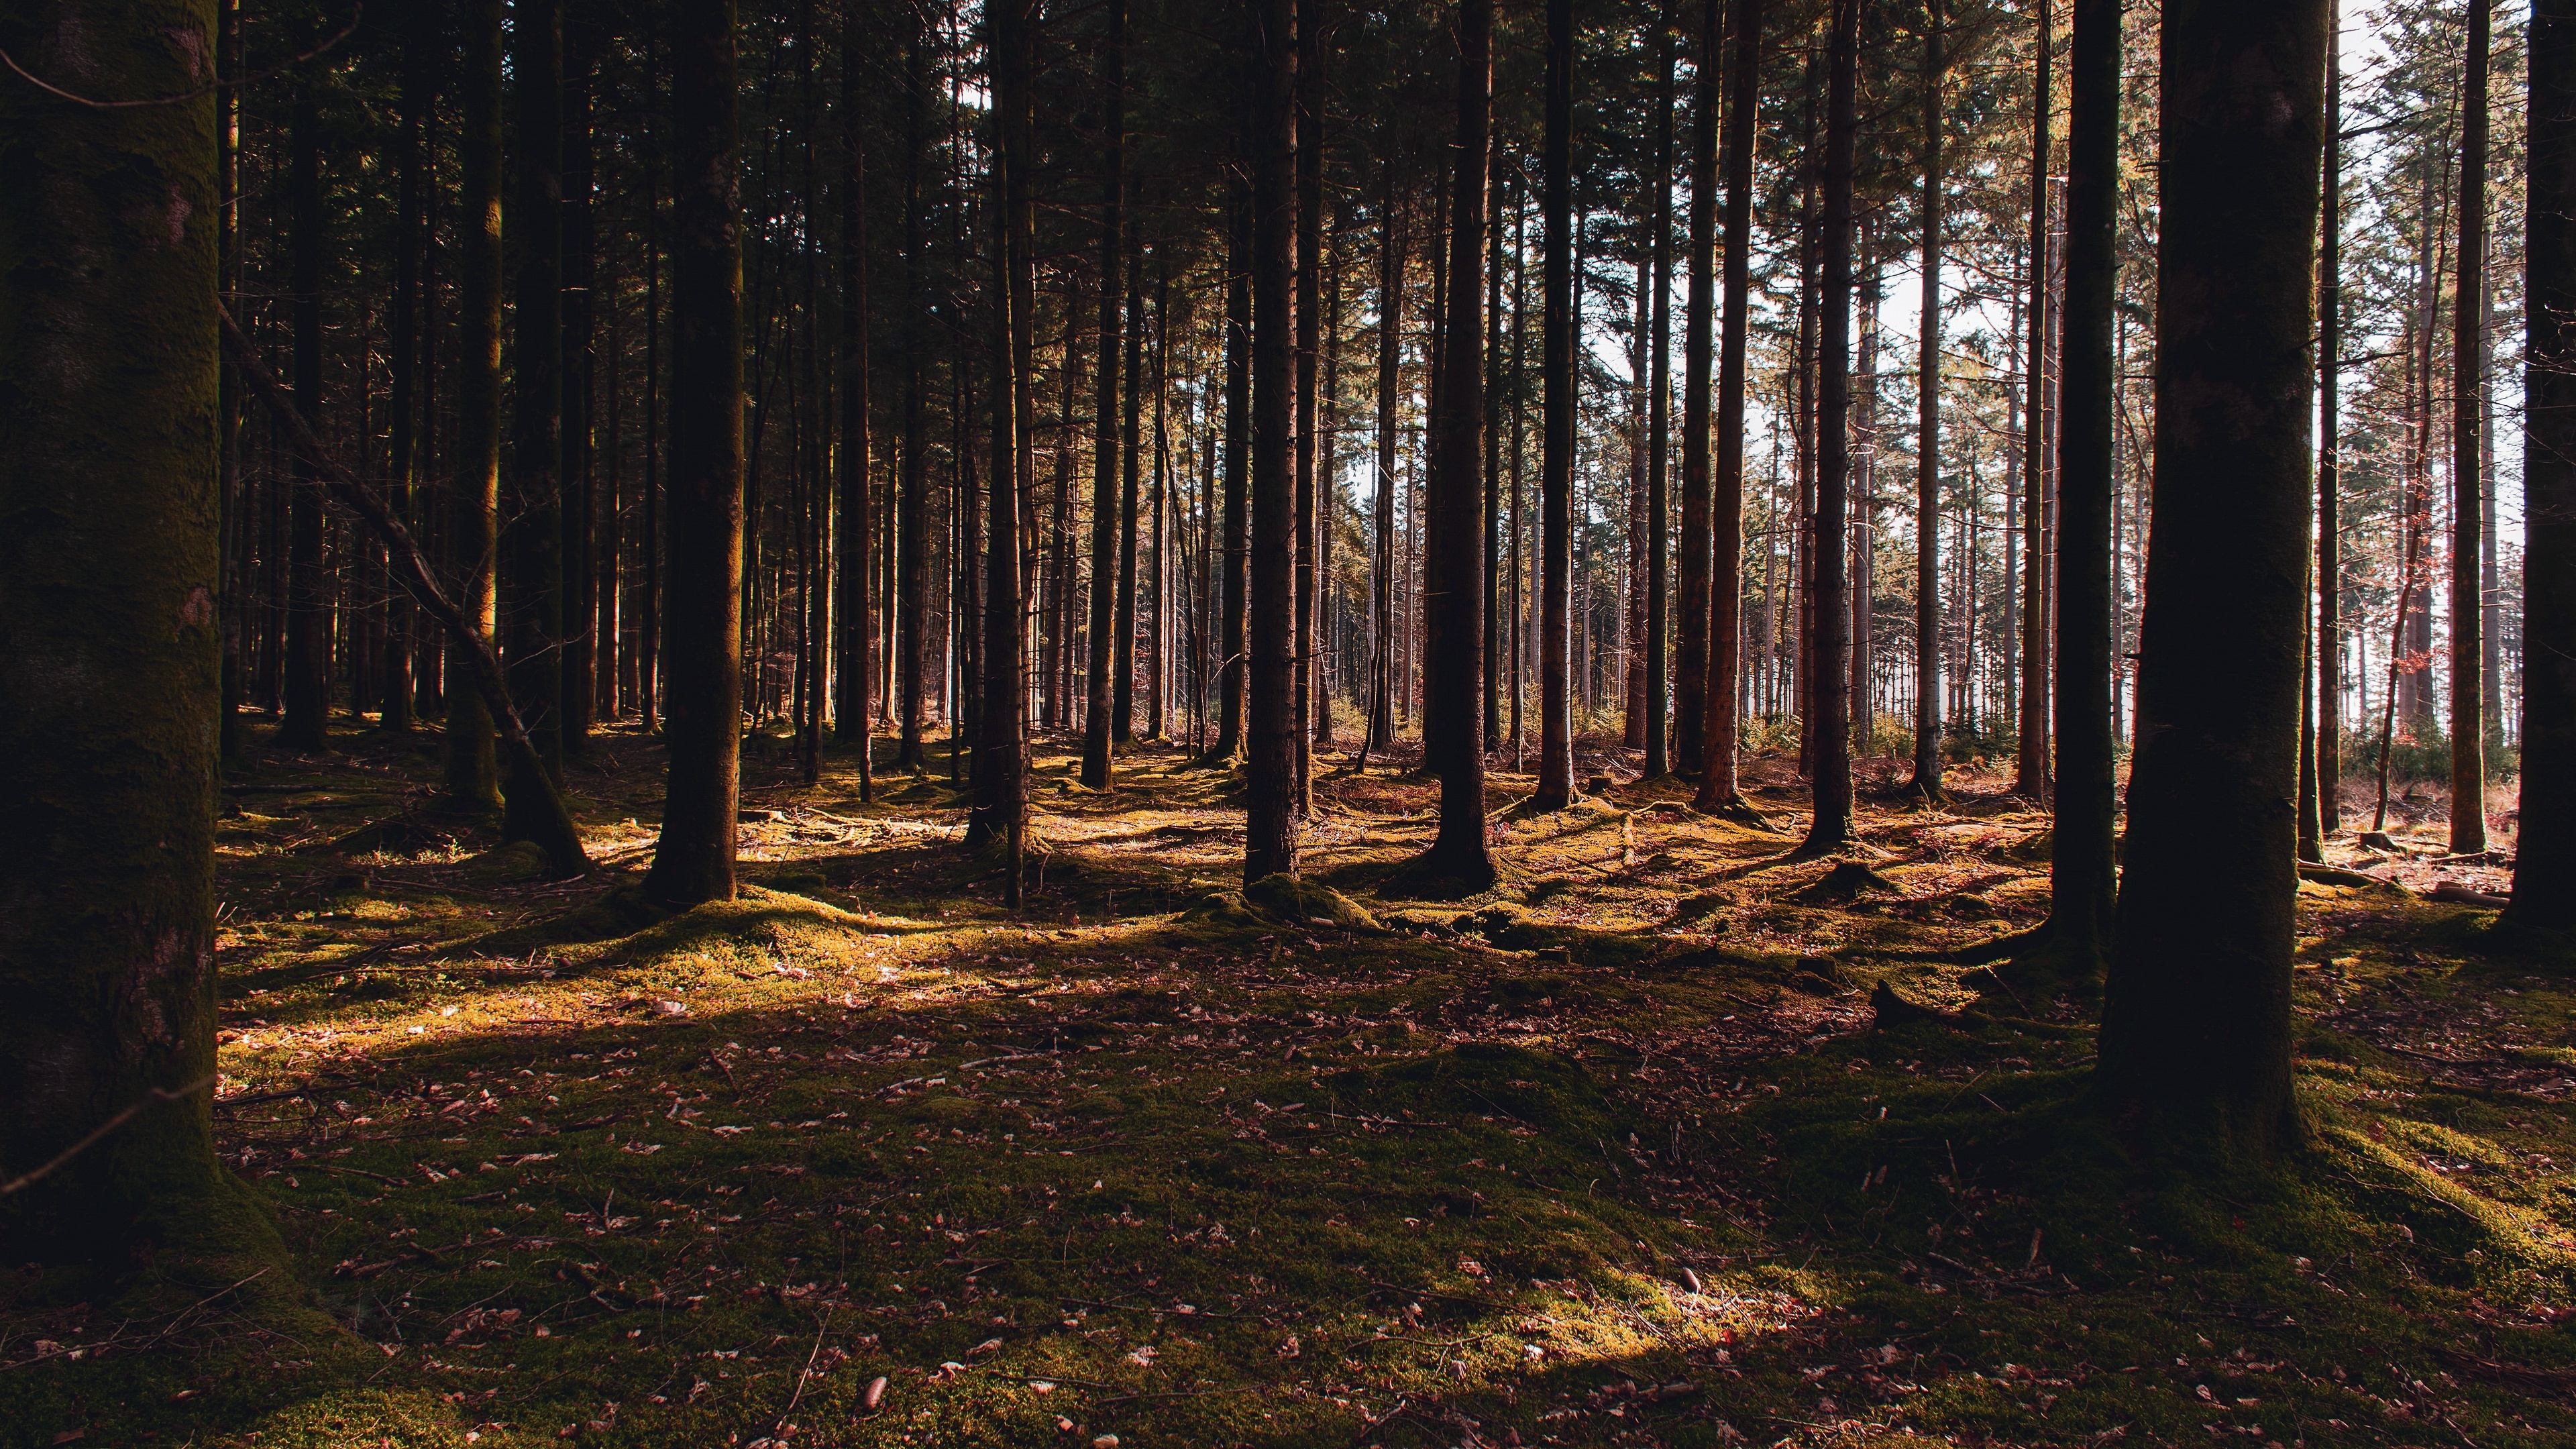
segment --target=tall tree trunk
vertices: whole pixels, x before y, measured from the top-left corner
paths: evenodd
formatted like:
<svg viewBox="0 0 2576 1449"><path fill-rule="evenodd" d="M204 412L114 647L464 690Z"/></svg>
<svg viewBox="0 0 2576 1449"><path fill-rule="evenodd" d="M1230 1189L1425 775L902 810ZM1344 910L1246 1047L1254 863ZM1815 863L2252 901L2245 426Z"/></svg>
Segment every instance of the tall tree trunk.
<svg viewBox="0 0 2576 1449"><path fill-rule="evenodd" d="M2469 30L2462 103L2463 121L2459 192L2452 391L2453 491L2450 599L2450 674L2451 788L2449 846L2452 855L2473 855L2486 851L2484 743L2481 559L2482 514L2480 432L2485 384L2482 349L2488 147L2488 86L2491 15L2490 0L2468 0Z"/></svg>
<svg viewBox="0 0 2576 1449"><path fill-rule="evenodd" d="M513 313L513 381L512 508L502 543L510 587L505 614L507 654L514 699L548 773L560 782L563 751L563 682L562 431L561 112L562 27L558 0L512 0L518 176L510 236L518 254ZM504 832L516 840L533 824L508 810L509 800L527 798L515 789L505 796Z"/></svg>
<svg viewBox="0 0 2576 1449"><path fill-rule="evenodd" d="M930 606L929 533L925 353L935 333L928 284L921 261L926 240L923 218L929 141L924 118L926 93L932 84L927 57L928 37L916 27L906 37L904 224L903 249L903 424L897 500L896 579L898 633L898 770L918 774L925 768L924 734L928 710L925 674Z"/></svg>
<svg viewBox="0 0 2576 1449"><path fill-rule="evenodd" d="M2194 1152L2261 1158L2288 1146L2298 1134L2291 1069L2296 719L2310 457L2311 352L2326 20L2325 0L2271 7L2206 0L2168 0L2161 29L2156 474L2124 871L2097 1073L2103 1090L2163 1144Z"/></svg>
<svg viewBox="0 0 2576 1449"><path fill-rule="evenodd" d="M680 0L673 15L671 112L676 151L672 252L674 329L673 390L667 507L670 515L665 722L668 770L662 831L644 889L658 901L683 907L734 896L740 729L743 690L740 616L743 561L743 341L735 4L730 0Z"/></svg>
<svg viewBox="0 0 2576 1449"><path fill-rule="evenodd" d="M1854 839L1850 671L1852 613L1848 600L1848 509L1852 464L1849 434L1854 221L1853 188L1860 0L1834 0L1829 43L1823 176L1821 326L1813 627L1812 744L1813 816L1802 854L1827 854L1847 847Z"/></svg>
<svg viewBox="0 0 2576 1449"><path fill-rule="evenodd" d="M1128 268L1127 283L1121 464L1123 471L1118 509L1119 529L1113 638L1113 693L1111 735L1113 742L1124 744L1133 738L1140 496L1141 474L1141 403L1144 392L1143 312L1140 265Z"/></svg>
<svg viewBox="0 0 2576 1449"><path fill-rule="evenodd" d="M560 551L561 733L564 752L577 758L586 750L597 689L597 603L593 551L596 478L592 408L597 282L593 204L594 174L592 88L600 54L607 42L602 19L574 2L579 17L566 23L562 98L560 239L562 330L560 416L562 497Z"/></svg>
<svg viewBox="0 0 2576 1449"><path fill-rule="evenodd" d="M278 745L302 753L327 748L332 687L326 598L324 524L319 487L306 464L296 460L289 479L284 710ZM292 381L297 408L307 424L318 427L322 409L322 273L324 245L319 152L318 61L298 66L289 121L289 194Z"/></svg>
<svg viewBox="0 0 2576 1449"><path fill-rule="evenodd" d="M1456 142L1442 376L1433 445L1440 450L1440 489L1430 551L1439 558L1440 591L1431 602L1441 613L1440 647L1428 661L1438 680L1437 705L1426 726L1440 731L1439 742L1426 735L1426 759L1440 770L1440 825L1425 862L1431 873L1469 891L1485 889L1496 878L1485 831L1483 712L1485 554L1482 540L1483 502L1485 231L1488 224L1493 0L1461 0L1456 16L1459 51Z"/></svg>
<svg viewBox="0 0 2576 1449"><path fill-rule="evenodd" d="M396 515L411 520L419 468L421 421L426 417L418 385L423 350L421 340L425 190L423 134L434 91L431 51L440 34L422 15L404 29L396 159L397 210L393 246L393 296L387 341L390 378L387 479ZM413 726L414 691L410 612L398 590L389 594L386 609L387 648L379 697L381 726L388 732L406 732Z"/></svg>
<svg viewBox="0 0 2576 1449"><path fill-rule="evenodd" d="M1296 295L1298 225L1296 188L1298 41L1298 0L1263 0L1255 11L1254 116L1251 140L1251 495L1248 642L1246 882L1296 870L1298 825L1295 627L1296 579Z"/></svg>
<svg viewBox="0 0 2576 1449"><path fill-rule="evenodd" d="M1649 186L1653 296L1649 333L1647 596L1645 623L1647 714L1645 773L1649 778L1668 773L1675 758L1691 769L1701 754L1700 719L1705 693L1707 580L1706 495L1684 484L1678 672L1671 678L1667 642L1672 636L1670 585L1670 305L1672 262L1673 119L1676 100L1673 45L1676 18L1672 0L1666 0L1656 32L1657 99L1655 129L1655 170ZM1678 698L1668 756L1668 691L1678 688Z"/></svg>
<svg viewBox="0 0 2576 1449"><path fill-rule="evenodd" d="M2026 364L2022 529L2021 660L2015 791L2044 804L2050 795L2049 554L2044 541L2051 409L2048 382L2050 319L2050 150L2053 23L2050 0L2038 0L2033 110Z"/></svg>
<svg viewBox="0 0 2576 1449"><path fill-rule="evenodd" d="M834 535L840 542L836 561L833 719L839 742L857 749L860 800L873 801L872 732L876 621L870 614L878 527L871 481L871 304L867 264L866 158L862 120L865 103L864 72L872 43L867 8L852 3L845 14L842 36L840 112L843 171L840 216L839 444L834 457Z"/></svg>
<svg viewBox="0 0 2576 1449"><path fill-rule="evenodd" d="M2316 609L2313 643L2317 676L2312 685L2316 698L2314 756L2319 840L2340 829L2341 737L2343 670L2339 501L2340 458L2339 401L2342 338L2341 277L2341 193L2342 185L2340 0L2330 0L2323 150L2321 249L2319 264L2319 442L2314 533Z"/></svg>
<svg viewBox="0 0 2576 1449"><path fill-rule="evenodd" d="M974 782L967 846L999 845L1006 867L1005 902L1015 911L1022 902L1026 815L1026 696L1020 505L1033 472L1029 402L1034 299L1032 147L1029 85L1031 0L997 0L986 8L994 106L992 163L995 285L993 292L992 396L993 446L984 605L982 672Z"/></svg>
<svg viewBox="0 0 2576 1449"><path fill-rule="evenodd" d="M1547 0L1543 162L1543 431L1541 477L1541 736L1534 808L1561 810L1573 801L1569 670L1573 468L1575 443L1577 319L1573 309L1572 125L1575 28L1572 0Z"/></svg>
<svg viewBox="0 0 2576 1449"><path fill-rule="evenodd" d="M54 0L15 7L0 24L0 44L29 72L111 97L189 94L182 103L99 109L70 106L18 80L0 91L0 255L7 256L12 345L0 349L0 515L15 521L0 549L0 617L8 620L0 673L0 894L11 902L0 937L0 1161L22 1174L76 1152L46 1178L9 1183L0 1228L18 1258L140 1266L162 1250L188 1257L277 1246L231 1202L210 1131L216 1024L213 830L219 690L216 305L218 221L229 198L218 191L215 5Z"/></svg>
<svg viewBox="0 0 2576 1449"><path fill-rule="evenodd" d="M1377 303L1376 468L1372 581L1372 645L1369 720L1363 743L1361 764L1370 750L1390 748L1394 739L1393 676L1396 424L1398 405L1404 252L1397 211L1393 166L1389 163L1380 204L1380 274Z"/></svg>
<svg viewBox="0 0 2576 1449"><path fill-rule="evenodd" d="M1923 88L1922 294L1919 327L1916 545L1916 661L1913 778L1909 788L1928 804L1943 799L1942 620L1940 585L1940 528L1941 280L1945 191L1943 150L1945 61L1942 53L1943 23L1939 0L1931 0L1924 39Z"/></svg>
<svg viewBox="0 0 2576 1449"><path fill-rule="evenodd" d="M459 140L461 166L457 411L449 550L457 576L459 605L486 646L496 642L498 604L495 553L498 502L502 275L502 0L465 0L461 20L464 53ZM493 721L474 687L462 651L450 648L446 658L446 789L452 809L479 814L500 804Z"/></svg>
<svg viewBox="0 0 2576 1449"><path fill-rule="evenodd" d="M2522 785L2514 880L2507 920L2557 931L2576 926L2576 0L2534 0L2528 44L2528 190L2525 219L2527 365L2524 370L2526 538L2524 559Z"/></svg>
<svg viewBox="0 0 2576 1449"><path fill-rule="evenodd" d="M218 731L218 764L227 771L240 764L241 718L247 695L246 618L251 599L249 513L242 469L242 393L235 370L227 365L219 381L219 455L222 647ZM217 195L227 197L239 195L241 88L234 86L217 91ZM241 285L243 248L239 205L219 208L217 286L223 296L237 296ZM219 0L217 16L217 75L238 76L242 69L241 0Z"/></svg>
<svg viewBox="0 0 2576 1449"><path fill-rule="evenodd" d="M1252 404L1250 342L1252 319L1251 271L1254 242L1250 199L1240 193L1231 200L1224 330L1225 399L1224 403L1222 517L1218 521L1219 536L1214 549L1220 595L1218 625L1213 651L1219 699L1217 737L1207 753L1212 761L1232 761L1242 752L1245 681L1248 444Z"/></svg>
<svg viewBox="0 0 2576 1449"><path fill-rule="evenodd" d="M1300 820L1311 815L1312 715L1320 669L1316 656L1315 602L1318 592L1316 557L1317 384L1320 342L1323 193L1322 113L1324 102L1321 0L1306 0L1298 22L1297 139L1294 184L1297 217L1295 295L1295 599L1294 652L1296 808Z"/></svg>
<svg viewBox="0 0 2576 1449"><path fill-rule="evenodd" d="M2121 0L2073 0L2066 205L2066 269L2058 426L2060 517L2055 638L2056 747L2049 945L2062 971L2088 981L2095 976L2112 918L2116 891L2111 566L2116 389L2115 330Z"/></svg>
<svg viewBox="0 0 2576 1449"><path fill-rule="evenodd" d="M1740 717L1735 682L1741 672L1744 431L1749 293L1749 246L1753 207L1753 167L1763 16L1763 0L1734 0L1735 56L1726 119L1726 214L1723 257L1724 331L1719 347L1711 521L1713 570L1701 785L1695 803L1706 812L1749 810L1740 792L1737 762ZM1706 20L1708 55L1702 100L1709 128L1715 128L1717 22L1713 0ZM1701 441L1708 429L1685 416L1685 487L1689 487L1690 448ZM1685 343L1700 370L1702 395L1705 399L1707 338L1704 330L1696 343ZM1694 215L1693 265L1696 279L1710 249ZM1715 146L1705 137L1700 143L1714 205ZM1776 619L1777 608L1766 582L1764 609ZM1702 308L1695 280L1693 307Z"/></svg>
<svg viewBox="0 0 2576 1449"><path fill-rule="evenodd" d="M1113 645L1117 642L1116 615L1119 545L1121 310L1127 294L1123 274L1125 0L1109 0L1102 59L1105 115L1101 220L1101 281L1098 348L1099 375L1095 410L1088 666L1081 781L1088 788L1106 789L1111 779Z"/></svg>

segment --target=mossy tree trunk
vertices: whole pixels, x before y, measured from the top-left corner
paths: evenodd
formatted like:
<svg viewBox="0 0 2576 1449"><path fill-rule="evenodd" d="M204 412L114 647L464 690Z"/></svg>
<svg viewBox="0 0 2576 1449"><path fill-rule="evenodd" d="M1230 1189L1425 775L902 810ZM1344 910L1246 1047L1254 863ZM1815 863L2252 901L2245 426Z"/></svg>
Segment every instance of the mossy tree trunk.
<svg viewBox="0 0 2576 1449"><path fill-rule="evenodd" d="M671 107L676 154L672 244L674 355L668 506L664 718L669 761L663 824L644 890L662 903L685 906L734 896L742 678L740 615L743 517L742 315L736 26L734 0L680 0L673 19Z"/></svg>
<svg viewBox="0 0 2576 1449"><path fill-rule="evenodd" d="M21 1193L0 1199L0 1234L15 1258L92 1256L130 1263L159 1246L204 1238L223 1182L210 1132L215 1012L212 832L218 696L217 231L213 0L44 0L0 13L0 46L31 72L103 100L197 93L182 103L91 110L17 82L0 88L0 900L0 1151L0 1179L15 1179L50 1162L131 1107L141 1111Z"/></svg>
<svg viewBox="0 0 2576 1449"><path fill-rule="evenodd" d="M2312 330L2326 27L2325 0L2253 7L2228 0L2169 0L2162 13L2159 307L2154 449L2157 458L2123 880L2101 1040L2099 1080L2110 1102L2164 1140L2221 1156L2259 1159L2290 1145L2297 1132L2291 1069L2298 668L2302 644L2313 375Z"/></svg>
<svg viewBox="0 0 2576 1449"><path fill-rule="evenodd" d="M2576 0L2534 0L2528 46L2529 123L2526 240L2525 494L2524 703L2520 826L2509 920L2559 931L2576 927Z"/></svg>

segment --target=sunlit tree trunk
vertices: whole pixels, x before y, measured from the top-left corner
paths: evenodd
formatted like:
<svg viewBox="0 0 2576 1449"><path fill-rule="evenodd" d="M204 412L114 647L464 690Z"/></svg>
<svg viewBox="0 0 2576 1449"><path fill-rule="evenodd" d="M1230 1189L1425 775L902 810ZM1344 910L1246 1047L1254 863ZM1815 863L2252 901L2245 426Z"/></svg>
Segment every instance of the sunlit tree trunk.
<svg viewBox="0 0 2576 1449"><path fill-rule="evenodd" d="M1923 160L1920 337L1918 372L1919 412L1917 455L1916 660L1913 779L1909 788L1928 804L1942 799L1943 746L1940 560L1941 283L1945 189L1943 150L1945 61L1942 53L1943 21L1939 0L1931 0L1924 38L1922 118Z"/></svg>
<svg viewBox="0 0 2576 1449"><path fill-rule="evenodd" d="M1121 437L1119 407L1122 313L1126 292L1123 274L1125 0L1108 0L1107 33L1102 55L1104 116L1098 376L1094 422L1091 571L1088 605L1088 649L1081 782L1091 789L1107 788L1112 776L1112 662L1120 637L1115 627L1121 534L1119 500Z"/></svg>
<svg viewBox="0 0 2576 1449"><path fill-rule="evenodd" d="M1020 504L1032 472L1029 404L1034 297L1031 102L1029 91L1031 0L993 0L986 12L994 101L992 166L994 245L997 279L990 305L993 318L991 400L993 449L983 604L983 652L973 802L966 834L967 847L1000 846L1005 862L1005 900L1015 910L1022 903L1027 793L1026 689Z"/></svg>
<svg viewBox="0 0 2576 1449"><path fill-rule="evenodd" d="M1712 599L1703 772L1696 803L1704 811L1749 809L1741 794L1737 761L1740 718L1735 680L1741 671L1744 431L1749 292L1749 246L1753 215L1753 169L1763 14L1763 0L1734 0L1735 55L1726 120L1726 211L1722 273L1724 328L1719 346L1714 476L1712 480ZM1708 23L1709 71L1715 73L1716 26L1713 3ZM1779 606L1766 585L1764 606L1776 625ZM1694 239L1694 266L1704 259L1707 243ZM1686 450L1703 430L1686 422ZM1704 92L1702 104L1710 107L1715 96Z"/></svg>
<svg viewBox="0 0 2576 1449"><path fill-rule="evenodd" d="M2050 793L2049 726L2049 556L2044 542L2051 410L2048 377L2051 326L2049 169L2053 28L2051 0L2038 0L2031 147L2026 364L2021 559L2019 717L2015 791L2041 803Z"/></svg>

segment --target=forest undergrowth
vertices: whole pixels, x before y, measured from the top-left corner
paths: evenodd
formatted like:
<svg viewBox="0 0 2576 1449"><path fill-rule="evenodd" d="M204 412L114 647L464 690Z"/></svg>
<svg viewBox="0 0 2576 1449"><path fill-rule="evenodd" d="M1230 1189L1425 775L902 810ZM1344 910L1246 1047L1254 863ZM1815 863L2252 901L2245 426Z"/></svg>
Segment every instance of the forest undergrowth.
<svg viewBox="0 0 2576 1449"><path fill-rule="evenodd" d="M1404 899L1405 863L1430 840L1437 786L1394 763L1319 758L1303 890L1235 890L1243 830L1234 775L1138 745L1106 793L1079 787L1075 740L1039 741L1028 908L1007 914L994 864L958 850L964 802L935 743L932 775L896 776L880 741L877 802L860 804L852 756L807 789L782 748L746 758L743 898L671 916L638 895L660 792L659 746L612 730L568 774L598 869L568 884L435 812L436 735L358 737L320 759L263 752L225 794L219 1147L283 1231L306 1313L263 1312L244 1283L168 1283L149 1310L33 1268L0 1272L0 1443L226 1446L685 1445L1494 1445L2310 1443L2576 1443L2576 1192L2576 983L2546 960L2486 951L2491 913L2422 899L2437 878L2498 890L2502 871L2414 857L2334 849L2393 885L2304 884L2298 999L2309 1145L2277 1175L2183 1179L2139 1171L2083 1098L2094 1024L2084 1003L2023 1000L2004 976L1944 958L2046 914L2046 816L1973 770L1941 811L1864 789L1867 873L1780 859L1797 837L1695 815L1685 782L1641 783L1615 750L1577 764L1623 782L1558 816L1531 815L1525 774L1491 777L1504 889L1466 902ZM1755 762L1752 798L1787 828L1804 798L1782 761Z"/></svg>

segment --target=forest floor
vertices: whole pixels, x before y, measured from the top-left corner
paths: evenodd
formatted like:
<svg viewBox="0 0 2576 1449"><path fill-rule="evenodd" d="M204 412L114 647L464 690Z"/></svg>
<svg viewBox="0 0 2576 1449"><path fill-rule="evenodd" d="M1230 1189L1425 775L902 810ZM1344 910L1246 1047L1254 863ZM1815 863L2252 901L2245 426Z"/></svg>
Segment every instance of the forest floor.
<svg viewBox="0 0 2576 1449"><path fill-rule="evenodd" d="M1875 773L1862 810L1877 879L1844 896L1782 854L1796 837L1694 815L1682 782L1641 783L1615 750L1578 764L1623 782L1561 815L1531 816L1525 774L1493 779L1506 886L1469 903L1407 899L1404 867L1433 828L1430 782L1323 758L1306 873L1359 904L1239 896L1240 783L1163 746L1135 747L1105 794L1073 785L1072 740L1040 742L1036 830L1051 849L1014 918L993 865L957 849L963 801L944 776L893 776L865 806L845 754L809 790L775 740L746 753L743 898L673 917L637 897L661 787L657 744L610 729L569 775L599 868L566 884L430 813L437 738L352 734L319 759L258 752L222 820L221 1151L282 1229L303 1315L256 1312L242 1283L198 1283L185 1311L137 1315L31 1269L0 1271L0 1443L231 1446L680 1445L1574 1445L2191 1443L2242 1438L2323 1444L2576 1443L2576 1188L2576 976L2481 950L2491 913L2422 900L2437 875L2497 890L2500 872L2441 868L2430 827L2405 862L2335 852L2409 887L2303 885L2298 1010L2308 1144L2278 1175L2189 1183L2138 1171L2085 1107L2092 1020L1941 957L2045 914L2045 817L1973 771L1945 810L1912 809ZM1803 807L1789 769L1761 760L1754 799L1786 828ZM1870 1001L1880 982L1952 1016L1878 1025Z"/></svg>

